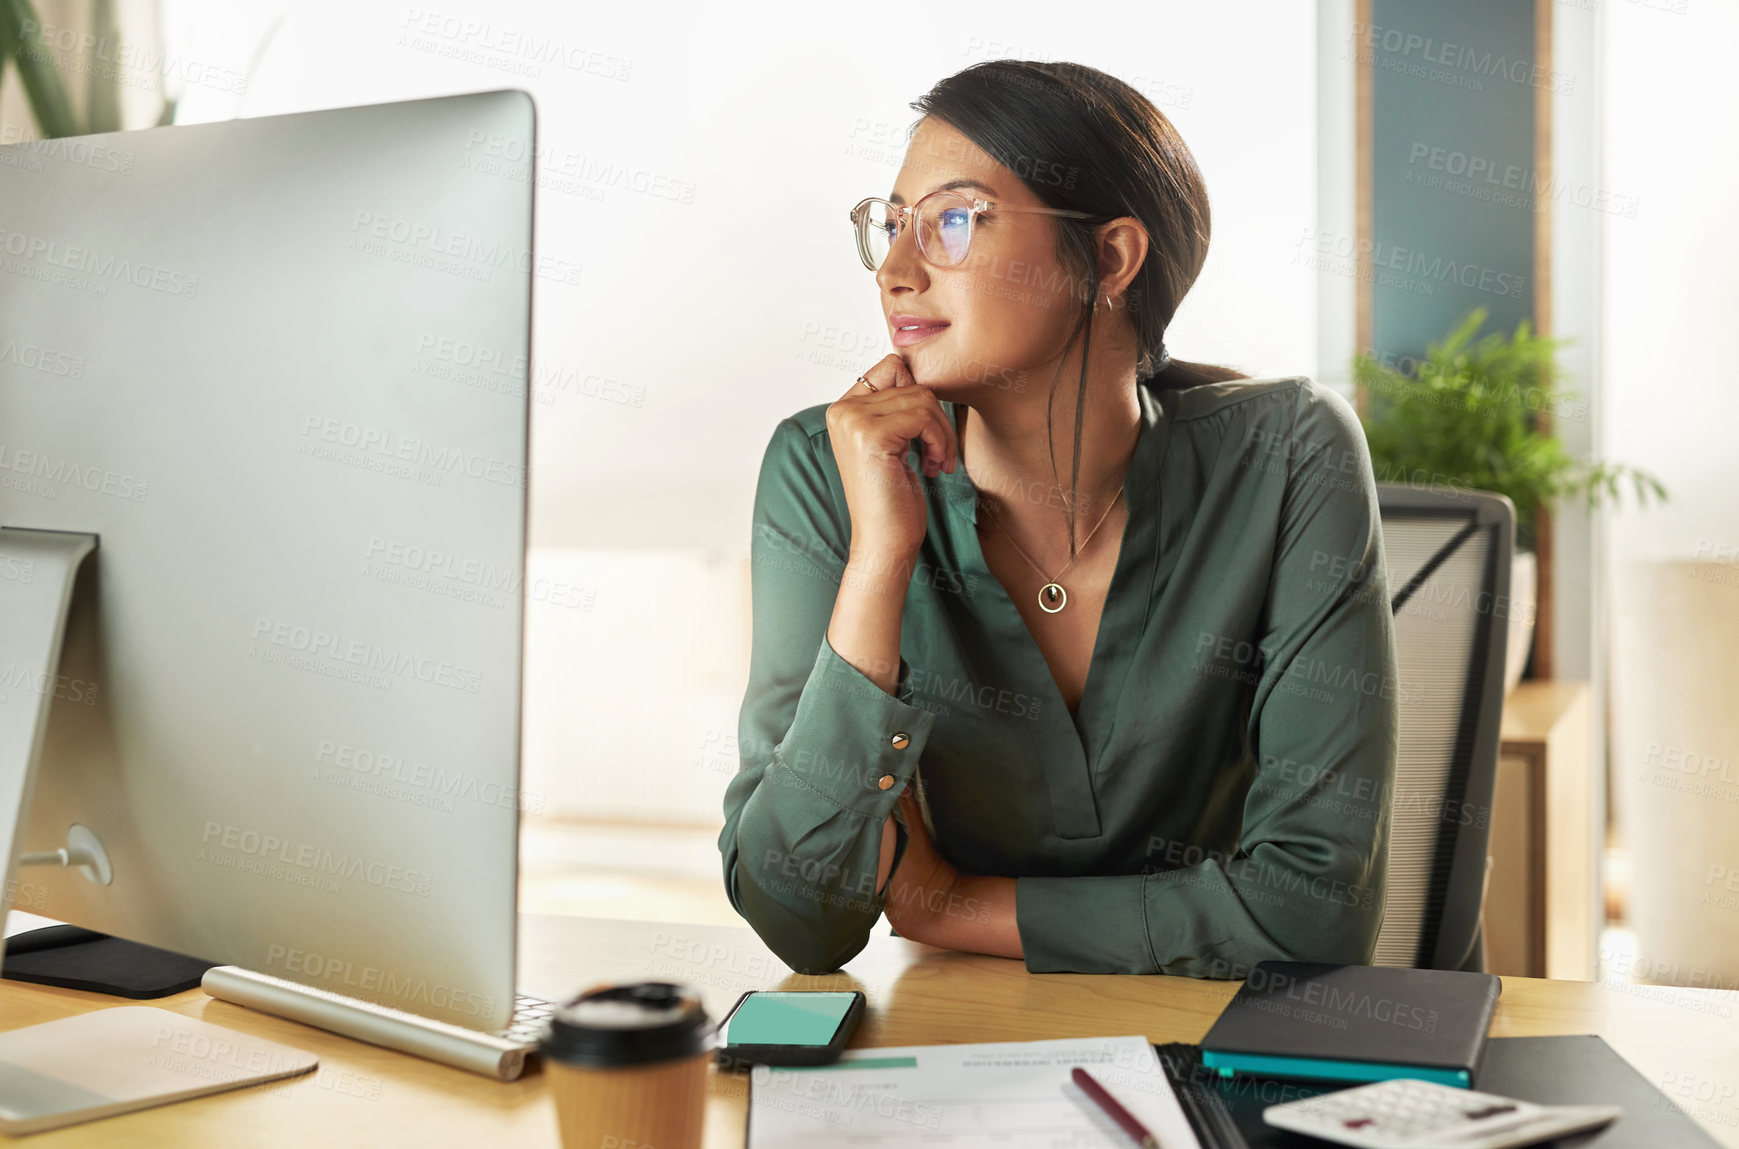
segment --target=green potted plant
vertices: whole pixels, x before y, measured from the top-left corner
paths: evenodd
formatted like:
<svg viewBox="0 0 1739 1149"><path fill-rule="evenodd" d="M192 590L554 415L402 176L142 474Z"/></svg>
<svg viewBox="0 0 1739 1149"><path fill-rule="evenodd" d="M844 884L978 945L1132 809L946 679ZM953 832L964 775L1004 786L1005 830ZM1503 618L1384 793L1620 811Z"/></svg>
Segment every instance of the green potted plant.
<svg viewBox="0 0 1739 1149"><path fill-rule="evenodd" d="M1564 497L1584 496L1595 506L1605 497L1618 498L1622 481L1628 480L1641 504L1668 497L1664 487L1654 476L1619 463L1574 460L1540 416L1547 413L1556 421L1587 418L1587 402L1559 386L1558 348L1570 341L1536 335L1527 319L1520 320L1513 335L1496 332L1475 339L1489 312L1479 306L1462 318L1442 341L1430 345L1410 376L1362 351L1353 358L1354 380L1363 400L1361 416L1378 482L1425 482L1501 493L1513 501L1517 518L1516 556L1512 569L1512 610L1506 692L1518 681L1529 655L1538 587L1534 548L1538 516Z"/></svg>

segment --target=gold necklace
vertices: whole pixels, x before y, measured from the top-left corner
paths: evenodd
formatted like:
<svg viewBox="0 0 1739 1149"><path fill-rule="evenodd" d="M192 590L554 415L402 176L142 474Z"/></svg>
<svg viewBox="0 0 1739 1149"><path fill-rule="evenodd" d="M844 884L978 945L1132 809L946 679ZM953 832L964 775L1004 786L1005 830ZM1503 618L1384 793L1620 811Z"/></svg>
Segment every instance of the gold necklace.
<svg viewBox="0 0 1739 1149"><path fill-rule="evenodd" d="M1097 530L1109 516L1124 488L1121 484L1119 490L1112 498L1104 515L1089 533L1074 557L1054 576L1046 576L1044 571L1023 551L1000 523L1000 518L992 509L992 523L1018 553L1042 576L1049 579L1040 589L1038 599L1041 609L1049 613L1058 613L1066 606L1067 593L1057 580L1069 569L1084 551Z"/></svg>

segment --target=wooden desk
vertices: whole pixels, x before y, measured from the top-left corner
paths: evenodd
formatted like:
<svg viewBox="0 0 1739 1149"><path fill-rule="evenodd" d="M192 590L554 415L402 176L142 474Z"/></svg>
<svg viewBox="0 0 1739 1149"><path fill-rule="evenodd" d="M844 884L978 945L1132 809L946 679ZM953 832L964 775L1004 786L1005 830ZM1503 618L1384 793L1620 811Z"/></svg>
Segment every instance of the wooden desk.
<svg viewBox="0 0 1739 1149"><path fill-rule="evenodd" d="M1506 699L1502 717L1489 846L1492 864L1484 911L1487 968L1496 973L1590 981L1596 976L1598 860L1594 822L1600 781L1590 754L1589 689L1584 681L1540 680L1521 683Z"/></svg>
<svg viewBox="0 0 1739 1149"><path fill-rule="evenodd" d="M717 1017L746 989L854 987L867 991L870 1009L853 1045L870 1046L1142 1033L1154 1041L1198 1041L1237 987L1236 983L1161 976L1028 975L1019 962L942 951L881 935L842 974L814 978L790 974L747 929L531 916L522 921L522 984L530 990L558 995L594 982L650 974L694 984ZM283 1085L254 1087L20 1139L32 1149L103 1145L188 1147L397 1145L434 1146L557 1146L553 1110L538 1072L506 1085L211 999L197 989L154 1004L315 1052L322 1060L318 1074ZM1739 1083L1739 991L1622 989L1593 984L1506 977L1493 1027L1494 1036L1598 1032L1653 1082L1713 1081L1717 1087ZM116 1004L116 999L0 981L0 1026L12 1028ZM742 1077L714 1076L708 1114L708 1147L741 1147L747 1098ZM1739 1149L1739 1100L1704 1105L1691 1096L1682 1103L1721 1143Z"/></svg>

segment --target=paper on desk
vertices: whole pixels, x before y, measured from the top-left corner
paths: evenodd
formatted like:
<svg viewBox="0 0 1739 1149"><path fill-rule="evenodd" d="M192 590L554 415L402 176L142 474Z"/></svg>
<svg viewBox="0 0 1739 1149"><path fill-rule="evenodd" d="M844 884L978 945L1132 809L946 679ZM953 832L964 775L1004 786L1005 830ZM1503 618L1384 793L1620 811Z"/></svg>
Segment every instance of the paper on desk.
<svg viewBox="0 0 1739 1149"><path fill-rule="evenodd" d="M1070 1079L1071 1067L1083 1066L1155 1135L1163 1149L1201 1149L1146 1037L1122 1037L849 1050L835 1065L809 1069L756 1067L751 1076L748 1149L818 1149L832 1144L860 1148L917 1144L965 1149L981 1146L1007 1149L1128 1149L1131 1141Z"/></svg>

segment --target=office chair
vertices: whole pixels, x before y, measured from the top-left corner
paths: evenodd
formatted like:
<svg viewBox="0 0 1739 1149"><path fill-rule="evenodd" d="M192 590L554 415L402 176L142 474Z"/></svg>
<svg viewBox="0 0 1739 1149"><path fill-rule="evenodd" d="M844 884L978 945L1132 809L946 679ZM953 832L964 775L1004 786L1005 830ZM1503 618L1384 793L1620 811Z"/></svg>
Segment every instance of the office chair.
<svg viewBox="0 0 1739 1149"><path fill-rule="evenodd" d="M1385 913L1372 965L1484 971L1485 961L1481 916L1489 862L1487 855L1503 696L1514 523L1514 506L1501 494L1378 483L1388 590L1394 612L1400 694L1399 751L1393 798Z"/></svg>

